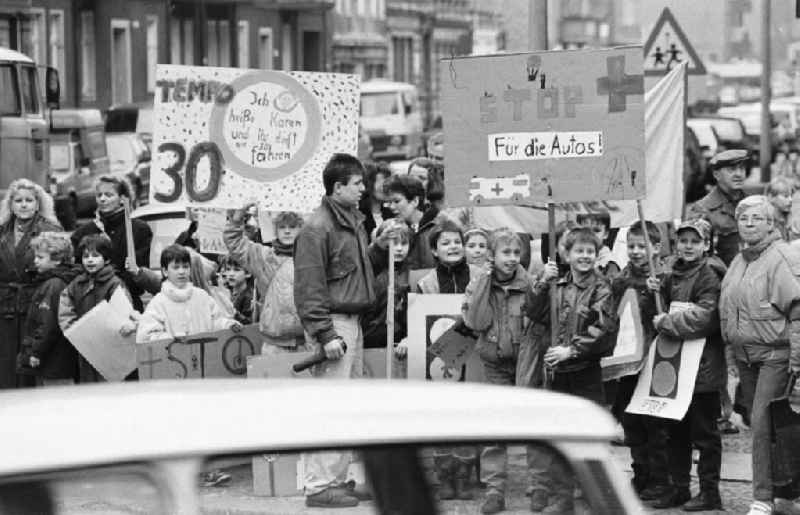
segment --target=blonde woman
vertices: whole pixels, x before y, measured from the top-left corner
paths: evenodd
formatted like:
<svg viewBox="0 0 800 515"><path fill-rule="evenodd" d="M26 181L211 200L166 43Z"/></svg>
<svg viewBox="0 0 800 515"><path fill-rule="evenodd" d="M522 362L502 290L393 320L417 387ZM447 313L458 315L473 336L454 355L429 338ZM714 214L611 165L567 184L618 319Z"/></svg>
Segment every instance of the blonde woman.
<svg viewBox="0 0 800 515"><path fill-rule="evenodd" d="M61 227L56 219L52 197L40 186L25 178L13 181L9 186L5 196L0 203L0 335L0 389L28 386L32 386L32 376L16 376L16 358L23 337L22 328L34 292L36 288L33 275L34 251L31 245L31 240L43 232L62 231Z"/></svg>

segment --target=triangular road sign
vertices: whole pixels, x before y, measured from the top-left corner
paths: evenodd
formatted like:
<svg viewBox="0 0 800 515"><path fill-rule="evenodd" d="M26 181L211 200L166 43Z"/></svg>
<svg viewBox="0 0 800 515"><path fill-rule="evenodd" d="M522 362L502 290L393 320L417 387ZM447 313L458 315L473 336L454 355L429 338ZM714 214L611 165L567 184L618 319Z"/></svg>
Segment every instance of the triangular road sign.
<svg viewBox="0 0 800 515"><path fill-rule="evenodd" d="M668 72L677 64L688 61L687 73L691 75L706 75L706 69L698 55L669 9L665 7L644 45L644 72L646 76L663 75Z"/></svg>

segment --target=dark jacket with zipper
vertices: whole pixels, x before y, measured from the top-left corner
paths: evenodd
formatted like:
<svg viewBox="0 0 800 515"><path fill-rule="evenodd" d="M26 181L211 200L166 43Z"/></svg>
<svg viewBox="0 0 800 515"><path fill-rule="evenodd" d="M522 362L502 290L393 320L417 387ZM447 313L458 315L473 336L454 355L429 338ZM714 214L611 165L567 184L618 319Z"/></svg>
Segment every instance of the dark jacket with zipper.
<svg viewBox="0 0 800 515"><path fill-rule="evenodd" d="M581 278L575 281L571 272L556 281L555 286L559 305L557 338L556 342L550 342L550 346L562 345L571 347L575 352L575 356L558 364L553 368L557 372L570 372L584 369L599 362L602 357L607 355L613 350L615 333L617 326L617 318L610 286L607 280L594 269ZM549 292L552 284L538 281L527 294L526 307L529 318L543 329L541 336L549 340L550 328L550 299Z"/></svg>
<svg viewBox="0 0 800 515"><path fill-rule="evenodd" d="M386 252L369 246L366 232L363 226L363 216L356 208L348 209L325 195L321 204L306 222L295 240L294 255L294 298L297 311L304 329L322 345L338 337L334 329L330 314L350 314L363 315L375 302L374 271L384 268L387 259Z"/></svg>
<svg viewBox="0 0 800 515"><path fill-rule="evenodd" d="M725 273L725 266L719 258L704 258L696 262L688 263L679 258L672 264L671 271L664 276L661 283L661 294L667 310L672 301L693 303L689 309L667 314L656 326L658 332L672 338L684 340L705 338L705 343L695 384L695 392L713 392L725 385L727 370L724 352L724 344L721 338L718 306L720 295L721 280Z"/></svg>
<svg viewBox="0 0 800 515"><path fill-rule="evenodd" d="M436 263L435 268L419 280L415 288L415 293L430 294L445 294L464 293L471 280L480 274L480 269L472 265L468 265L465 259L460 260L457 264L449 265L439 262Z"/></svg>
<svg viewBox="0 0 800 515"><path fill-rule="evenodd" d="M80 272L80 268L72 265L60 264L55 268L38 276L39 286L35 291L25 324L25 334L18 360L18 372L31 375L36 375L48 379L77 379L77 352L61 331L58 321L58 312L61 293ZM35 368L29 367L30 357L38 358L41 364Z"/></svg>
<svg viewBox="0 0 800 515"><path fill-rule="evenodd" d="M436 218L440 211L434 206L430 206L424 213L419 223L417 231L412 236L409 245L409 252L406 261L409 265L409 270L418 270L436 267L437 263L436 259L433 255L429 241L429 237L430 233L436 224Z"/></svg>

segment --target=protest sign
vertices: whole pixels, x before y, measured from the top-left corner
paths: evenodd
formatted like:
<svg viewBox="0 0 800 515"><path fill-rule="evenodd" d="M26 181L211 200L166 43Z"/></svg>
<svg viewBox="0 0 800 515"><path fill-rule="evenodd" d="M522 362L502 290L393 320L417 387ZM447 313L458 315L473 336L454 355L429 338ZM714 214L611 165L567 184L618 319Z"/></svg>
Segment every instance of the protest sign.
<svg viewBox="0 0 800 515"><path fill-rule="evenodd" d="M441 358L432 354L428 349L445 335L450 338L449 332L461 314L463 295L455 294L417 294L411 293L408 297L408 359L407 378L412 379L447 380L462 381L469 378L480 381L482 377L482 364L475 354L471 352L461 367L450 366Z"/></svg>
<svg viewBox="0 0 800 515"><path fill-rule="evenodd" d="M247 357L259 353L261 345L261 336L256 323L244 327L239 331L225 330L196 334L178 338L171 338L137 345L137 354L140 379L176 379L213 377L218 378L244 376L246 372Z"/></svg>
<svg viewBox="0 0 800 515"><path fill-rule="evenodd" d="M180 202L227 208L240 207L252 200L271 210L311 211L324 193L320 172L334 152L356 153L358 128L359 80L353 75L306 72L286 72L198 66L158 65L156 74L154 146L156 150L150 183L150 202L166 204Z"/></svg>
<svg viewBox="0 0 800 515"><path fill-rule="evenodd" d="M683 169L684 151L684 81L685 65L674 69L645 94L645 114L644 119L645 141L645 170L647 193L643 201L643 206L649 220L656 222L671 222L682 217L684 189L683 174L676 172ZM518 232L542 233L548 231L547 206L544 202L521 206L514 205L496 206L478 206L469 208L469 216L476 225L488 227L509 227ZM612 227L626 227L639 219L635 201L624 201L588 200L580 202L560 203L555 206L557 220L574 219L578 213L609 213ZM676 173L663 173L671 169Z"/></svg>
<svg viewBox="0 0 800 515"><path fill-rule="evenodd" d="M123 324L130 321L134 310L123 288L117 288L108 301L103 300L69 327L63 334L87 361L108 381L121 381L136 369L136 356L135 331L127 336L122 336L119 331Z"/></svg>
<svg viewBox="0 0 800 515"><path fill-rule="evenodd" d="M628 288L623 296L618 309L619 325L616 342L612 355L601 359L603 381L609 381L637 373L642 368L646 344L643 331L637 293L633 288Z"/></svg>
<svg viewBox="0 0 800 515"><path fill-rule="evenodd" d="M189 207L198 223L195 235L198 241L200 252L208 254L227 254L228 251L223 238L223 233L226 223L226 219L227 213L225 209L204 207Z"/></svg>
<svg viewBox="0 0 800 515"><path fill-rule="evenodd" d="M291 378L308 378L312 377L312 368L309 368L302 372L298 373L293 371L292 366L315 355L317 351L302 351L298 352L276 352L267 354L247 356L247 378L266 378L270 379Z"/></svg>
<svg viewBox="0 0 800 515"><path fill-rule="evenodd" d="M645 196L644 127L644 92L643 59L641 46L580 51L523 53L443 59L441 63L443 120L447 141L445 148L445 187L449 206L639 199Z"/></svg>
<svg viewBox="0 0 800 515"><path fill-rule="evenodd" d="M705 343L704 339L687 340L683 341L670 338L659 334L651 346L647 361L642 370L631 400L626 410L629 413L679 420L685 415L691 401L701 357ZM689 303L672 302L669 313L687 309L693 305Z"/></svg>

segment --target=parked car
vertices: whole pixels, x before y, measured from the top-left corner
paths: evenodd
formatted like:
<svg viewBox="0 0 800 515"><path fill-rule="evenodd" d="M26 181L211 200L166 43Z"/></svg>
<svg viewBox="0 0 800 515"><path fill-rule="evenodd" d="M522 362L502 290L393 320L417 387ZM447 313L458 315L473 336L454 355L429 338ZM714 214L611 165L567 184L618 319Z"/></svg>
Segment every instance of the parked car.
<svg viewBox="0 0 800 515"><path fill-rule="evenodd" d="M174 243L177 237L189 227L190 222L187 216L185 204L177 203L169 204L149 204L138 207L131 214L131 218L142 220L149 225L153 235L151 242L149 267L156 270L161 269L160 256L163 249Z"/></svg>
<svg viewBox="0 0 800 515"><path fill-rule="evenodd" d="M116 105L111 107L105 112L106 126L107 133L138 133L151 152L153 129L154 125L153 118L154 109L152 100L140 103Z"/></svg>
<svg viewBox="0 0 800 515"><path fill-rule="evenodd" d="M146 203L148 196L151 154L148 145L135 133L107 133L106 141L110 163L110 174L123 178L129 182L138 203Z"/></svg>
<svg viewBox="0 0 800 515"><path fill-rule="evenodd" d="M707 152L704 152L699 140L693 128L687 124L687 135L685 143L684 189L684 197L687 204L700 199L707 193L707 186L713 182L713 178L709 172Z"/></svg>
<svg viewBox="0 0 800 515"><path fill-rule="evenodd" d="M748 150L751 159L747 167L748 174L752 166L758 166L760 151L760 142L758 137L747 133L744 125L740 119L732 117L712 116L702 116L687 119L687 123L698 131L698 138L701 133L705 134L706 127L712 127L716 137L716 149L711 149L711 156L724 150L739 149ZM700 138L703 145L704 138Z"/></svg>
<svg viewBox="0 0 800 515"><path fill-rule="evenodd" d="M526 450L552 461L580 491L578 512L605 514L639 514L645 511L612 454L609 441L615 433L613 418L598 405L577 397L539 390L479 384L395 381L343 381L297 378L288 380L240 379L165 380L6 391L0 394L0 413L5 425L0 444L0 510L17 515L63 513L89 508L104 513L308 513L302 494L302 480L312 452L333 450L350 453L358 464L348 468L347 487L361 495L372 493L373 500L363 502L356 513L432 515L436 513L477 513L482 499L435 501L425 465L429 465L432 446L505 445L509 454L507 509L529 511L530 500L525 497L528 473L524 458ZM199 473L213 469L227 470L232 478L225 488L199 488Z"/></svg>
<svg viewBox="0 0 800 515"><path fill-rule="evenodd" d="M50 191L56 199L68 197L77 216L84 216L92 212L96 207L95 194L95 182L97 177L109 173L110 167L106 144L104 125L100 111L96 109L63 109L52 112L51 116L50 147Z"/></svg>
<svg viewBox="0 0 800 515"><path fill-rule="evenodd" d="M361 88L360 113L360 124L369 136L373 146L373 157L380 160L409 159L422 154L422 120L417 89L415 85L378 79L362 83Z"/></svg>

